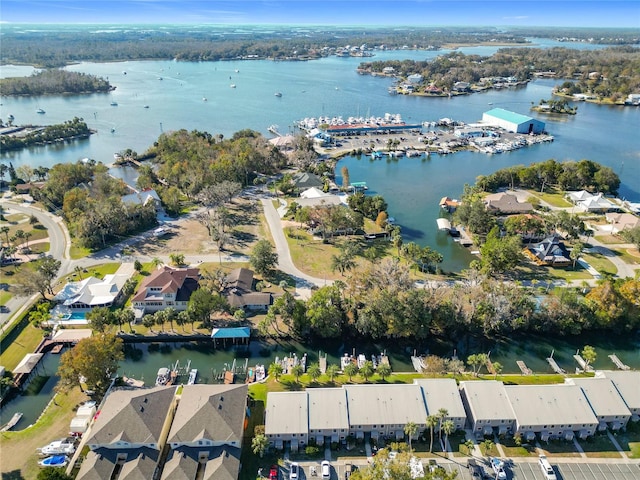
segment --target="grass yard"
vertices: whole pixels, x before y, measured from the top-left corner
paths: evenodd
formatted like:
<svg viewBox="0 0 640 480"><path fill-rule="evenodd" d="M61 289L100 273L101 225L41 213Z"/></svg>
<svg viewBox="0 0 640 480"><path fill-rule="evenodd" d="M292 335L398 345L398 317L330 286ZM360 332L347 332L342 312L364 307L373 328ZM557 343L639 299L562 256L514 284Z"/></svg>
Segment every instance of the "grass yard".
<svg viewBox="0 0 640 480"><path fill-rule="evenodd" d="M91 254L92 251L90 249L83 247L77 245L75 241L72 240L72 243L70 249L70 255L71 259L80 259L86 257Z"/></svg>
<svg viewBox="0 0 640 480"><path fill-rule="evenodd" d="M501 440L500 444L502 448L505 453L506 457L520 457L537 456L537 451L535 445L531 444L525 443L521 445L517 445L513 438L509 436Z"/></svg>
<svg viewBox="0 0 640 480"><path fill-rule="evenodd" d="M87 399L86 395L81 392L78 387L64 395L57 395L38 422L26 430L5 432L0 435L0 449L2 453L2 461L0 467L2 474L2 478L29 479L35 479L41 469L37 464L38 457L34 453L36 448L40 447L54 440L65 437L68 433L70 420L74 417L78 405Z"/></svg>
<svg viewBox="0 0 640 480"><path fill-rule="evenodd" d="M579 443L587 456L591 458L621 458L621 454L616 448L610 440L607 435L603 433L604 434L597 434L585 440L579 440Z"/></svg>
<svg viewBox="0 0 640 480"><path fill-rule="evenodd" d="M598 235L594 237L596 240L602 243L607 245L611 245L627 243L626 241L619 236L615 235L607 234L603 235Z"/></svg>
<svg viewBox="0 0 640 480"><path fill-rule="evenodd" d="M538 192L530 191L531 196L536 197L545 202L555 207L561 207L563 208L572 207L573 204L564 198L564 193L554 193L546 192L542 193Z"/></svg>
<svg viewBox="0 0 640 480"><path fill-rule="evenodd" d="M331 264L331 256L339 254L339 249L330 244L325 244L318 240L314 240L310 234L303 230L296 227L285 227L285 234L291 253L293 263L302 271L310 275L322 278L333 279L341 278L339 274L330 272L328 268Z"/></svg>
<svg viewBox="0 0 640 480"><path fill-rule="evenodd" d="M7 301L13 297L13 295L8 291L4 290L0 290L0 305L5 305Z"/></svg>
<svg viewBox="0 0 640 480"><path fill-rule="evenodd" d="M553 440L546 443L542 443L542 447L543 453L550 457L580 457L580 455L577 451L573 442L557 440Z"/></svg>
<svg viewBox="0 0 640 480"><path fill-rule="evenodd" d="M25 325L22 329L19 324L9 333L5 341L3 341L3 348L0 354L0 364L6 367L9 372L18 365L25 355L33 352L44 336L44 331L28 323L28 320L24 319ZM16 322L21 321L17 318ZM4 347L5 342L8 346Z"/></svg>
<svg viewBox="0 0 640 480"><path fill-rule="evenodd" d="M640 459L640 422L629 422L625 431L613 433L614 436L622 448L630 458Z"/></svg>
<svg viewBox="0 0 640 480"><path fill-rule="evenodd" d="M620 259L626 263L632 265L636 265L640 264L640 251L636 249L624 249L622 250L616 250L616 254L618 254Z"/></svg>
<svg viewBox="0 0 640 480"><path fill-rule="evenodd" d="M604 256L600 254L585 254L581 257L600 273L608 273L614 276L617 272L617 269L613 263Z"/></svg>

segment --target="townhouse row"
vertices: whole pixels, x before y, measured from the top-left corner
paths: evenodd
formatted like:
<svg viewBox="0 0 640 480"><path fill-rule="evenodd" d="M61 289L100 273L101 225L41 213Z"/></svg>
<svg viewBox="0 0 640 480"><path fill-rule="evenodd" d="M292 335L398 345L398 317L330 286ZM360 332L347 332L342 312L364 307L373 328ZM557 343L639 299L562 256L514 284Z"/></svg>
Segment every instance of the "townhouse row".
<svg viewBox="0 0 640 480"><path fill-rule="evenodd" d="M319 388L296 392L269 392L265 412L265 432L272 446L280 449L289 446L294 452L312 441L319 445L329 442L343 442L349 435L360 439L368 435L372 438L403 439L405 426L411 421L418 426L418 436L427 430L426 419L444 409L447 413L446 419L452 420L457 429L469 428L478 437L495 434L520 435L526 440L533 440L537 436L543 441L559 438L570 440L575 436L585 438L600 430L624 428L629 420L640 421L640 371L599 371L594 378L566 379L564 384L544 385L504 385L502 381L490 380L463 381L458 385L454 379L418 379L413 384L365 385L346 385L340 388Z"/></svg>

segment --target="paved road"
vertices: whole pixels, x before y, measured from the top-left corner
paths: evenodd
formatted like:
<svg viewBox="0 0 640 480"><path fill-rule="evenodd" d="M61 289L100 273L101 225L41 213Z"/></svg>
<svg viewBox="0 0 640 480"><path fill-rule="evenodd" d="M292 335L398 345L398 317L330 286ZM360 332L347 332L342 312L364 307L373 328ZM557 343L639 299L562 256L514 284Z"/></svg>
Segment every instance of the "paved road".
<svg viewBox="0 0 640 480"><path fill-rule="evenodd" d="M278 268L296 279L296 287L301 296L305 296L309 288L314 285L320 287L333 282L310 276L297 269L292 260L288 243L287 243L281 223L280 217L272 203L271 198L262 198L261 200L264 210L265 216L275 243L278 256Z"/></svg>

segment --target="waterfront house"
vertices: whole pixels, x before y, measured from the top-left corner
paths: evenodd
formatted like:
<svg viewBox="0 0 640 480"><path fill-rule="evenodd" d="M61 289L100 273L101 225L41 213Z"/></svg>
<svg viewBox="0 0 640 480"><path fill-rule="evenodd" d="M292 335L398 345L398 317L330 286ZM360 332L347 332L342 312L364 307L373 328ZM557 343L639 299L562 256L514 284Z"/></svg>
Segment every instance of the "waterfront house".
<svg viewBox="0 0 640 480"><path fill-rule="evenodd" d="M145 447L160 451L165 444L171 420L167 414L174 402L174 387L156 387L151 389L131 390L117 390L110 393L106 399L85 443L92 451L100 448L123 449L133 449Z"/></svg>
<svg viewBox="0 0 640 480"><path fill-rule="evenodd" d="M518 214L527 213L533 211L534 209L531 203L525 202L519 202L517 197L515 195L504 192L501 192L485 196L483 200L487 209L499 214Z"/></svg>
<svg viewBox="0 0 640 480"><path fill-rule="evenodd" d="M598 194L582 201L577 202L578 208L586 212L606 212L613 209L617 209L617 206L602 196L602 194Z"/></svg>
<svg viewBox="0 0 640 480"><path fill-rule="evenodd" d="M516 419L504 386L501 381L489 380L485 381L460 381L461 398L467 414L468 424L476 436L493 435L495 429L498 434L506 434L513 431Z"/></svg>
<svg viewBox="0 0 640 480"><path fill-rule="evenodd" d="M633 421L640 421L640 371L631 371L600 371L596 372L596 377L602 377L611 379L614 385L620 394L631 413Z"/></svg>
<svg viewBox="0 0 640 480"><path fill-rule="evenodd" d="M424 79L423 75L419 74L420 73L416 73L408 76L407 79L408 82L415 85L421 83Z"/></svg>
<svg viewBox="0 0 640 480"><path fill-rule="evenodd" d="M573 203L576 204L594 197L595 195L585 190L579 191L567 191L564 196Z"/></svg>
<svg viewBox="0 0 640 480"><path fill-rule="evenodd" d="M339 443L346 440L349 430L349 425L346 390L342 388L313 388L307 390L308 398L309 426L309 439L314 438L317 445L323 445L327 441L334 443Z"/></svg>
<svg viewBox="0 0 640 480"><path fill-rule="evenodd" d="M347 395L349 422L349 432L357 438L363 438L368 432L374 440L380 437L400 440L404 438L404 428L408 422L414 422L418 427L417 436L426 428L426 419L427 413L422 392L419 385L344 385Z"/></svg>
<svg viewBox="0 0 640 480"><path fill-rule="evenodd" d="M503 387L515 415L515 433L530 441L535 439L537 433L542 441L558 438L572 441L576 433L579 438L585 438L595 433L598 425L598 421L582 389L578 385L559 384L554 385L512 385Z"/></svg>
<svg viewBox="0 0 640 480"><path fill-rule="evenodd" d="M640 226L640 217L627 213L606 213L605 217L609 225L599 228L604 231L609 231L613 234L617 234L622 232L625 230L634 228Z"/></svg>
<svg viewBox="0 0 640 480"><path fill-rule="evenodd" d="M59 293L55 296L53 300L59 303L66 309L82 310L86 311L98 307L110 307L120 300L123 286L129 278L129 275L121 274L111 274L105 275L102 280L95 277L88 277L80 281L68 282Z"/></svg>
<svg viewBox="0 0 640 480"><path fill-rule="evenodd" d="M308 396L306 391L300 392L268 392L265 410L265 434L269 440L271 445L280 450L287 446L295 453L300 448L304 449L308 442L309 429L308 408Z"/></svg>
<svg viewBox="0 0 640 480"><path fill-rule="evenodd" d="M292 181L296 190L300 192L312 187L320 188L321 190L324 186L324 180L319 176L315 174L308 172L299 172L292 175Z"/></svg>
<svg viewBox="0 0 640 480"><path fill-rule="evenodd" d="M253 279L254 273L252 270L244 268L238 268L231 271L225 279L225 285L224 294L232 308L242 308L248 310L266 310L273 302L273 297L271 293L267 292L258 292L253 289Z"/></svg>
<svg viewBox="0 0 640 480"><path fill-rule="evenodd" d="M611 380L607 378L567 378L564 383L579 386L583 391L592 409L598 420L598 430L604 430L608 427L615 431L625 427L631 417L631 413Z"/></svg>
<svg viewBox="0 0 640 480"><path fill-rule="evenodd" d="M126 205L135 205L146 206L150 204L153 205L156 210L157 211L161 209L161 201L157 193L154 189L146 189L141 191L135 191L130 194L122 196L121 199L122 203Z"/></svg>
<svg viewBox="0 0 640 480"><path fill-rule="evenodd" d="M471 89L471 85L469 82L457 81L459 82L455 82L452 88L453 91L460 92L469 92Z"/></svg>
<svg viewBox="0 0 640 480"><path fill-rule="evenodd" d="M199 286L199 268L174 268L166 266L162 266L143 280L132 300L133 308L141 314L153 312L171 307L179 311L186 310L190 296Z"/></svg>
<svg viewBox="0 0 640 480"><path fill-rule="evenodd" d="M441 409L445 409L448 413L445 419L453 421L456 430L461 430L465 428L467 417L456 381L453 379L446 379L415 379L413 382L421 387L427 411L427 415L437 415Z"/></svg>
<svg viewBox="0 0 640 480"><path fill-rule="evenodd" d="M536 134L543 133L545 128L545 123L527 116L499 108L495 108L483 113L482 123L492 126L498 127L513 133Z"/></svg>
<svg viewBox="0 0 640 480"><path fill-rule="evenodd" d="M571 265L572 261L569 253L564 243L560 241L558 235L553 235L546 238L540 242L527 247L524 251L527 255L540 265L544 265L556 267L565 267Z"/></svg>

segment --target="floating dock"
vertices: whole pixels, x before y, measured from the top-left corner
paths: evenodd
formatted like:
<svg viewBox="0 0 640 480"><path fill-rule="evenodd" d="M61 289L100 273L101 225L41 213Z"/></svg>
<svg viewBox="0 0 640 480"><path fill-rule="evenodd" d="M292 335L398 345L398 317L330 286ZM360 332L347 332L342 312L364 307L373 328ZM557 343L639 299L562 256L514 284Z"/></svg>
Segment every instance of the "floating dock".
<svg viewBox="0 0 640 480"><path fill-rule="evenodd" d="M325 374L327 369L327 355L322 353L323 352L319 352L318 356L319 362L319 367L322 374Z"/></svg>
<svg viewBox="0 0 640 480"><path fill-rule="evenodd" d="M630 367L622 362L617 356L616 354L610 354L612 355L608 355L608 356L616 366L618 369L623 370L630 370Z"/></svg>
<svg viewBox="0 0 640 480"><path fill-rule="evenodd" d="M554 352L553 350L550 356L551 357L547 357L546 360L549 364L554 372L558 374L565 375L566 371L559 366L553 357Z"/></svg>
<svg viewBox="0 0 640 480"><path fill-rule="evenodd" d="M418 373L423 373L425 365L421 357L413 356L411 356L411 361L414 368Z"/></svg>
<svg viewBox="0 0 640 480"><path fill-rule="evenodd" d="M525 362L521 360L517 360L516 363L521 371L522 373L522 375L532 375L533 373L531 369L526 366Z"/></svg>

